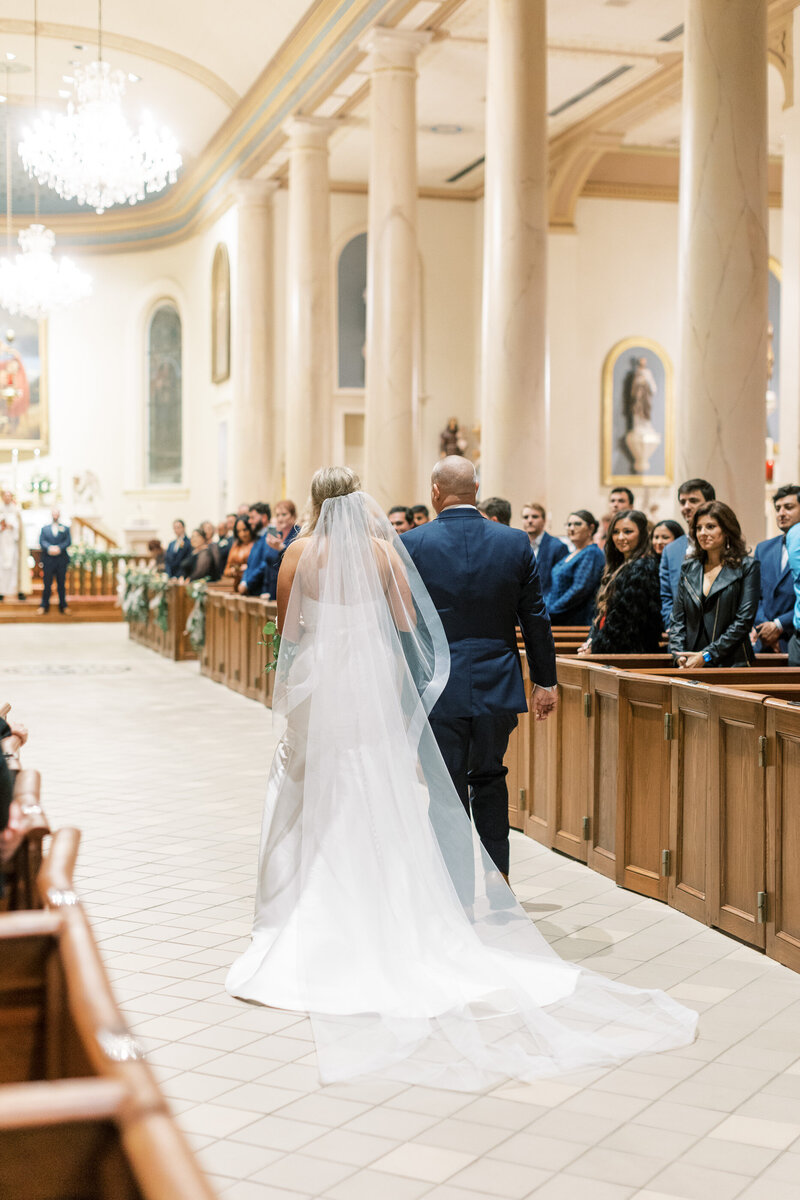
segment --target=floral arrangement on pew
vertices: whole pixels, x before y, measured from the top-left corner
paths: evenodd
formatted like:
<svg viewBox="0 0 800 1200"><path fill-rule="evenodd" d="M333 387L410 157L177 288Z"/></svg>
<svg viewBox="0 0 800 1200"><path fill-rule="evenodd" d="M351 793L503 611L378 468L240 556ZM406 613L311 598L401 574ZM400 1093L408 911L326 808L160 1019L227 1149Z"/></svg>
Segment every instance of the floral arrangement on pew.
<svg viewBox="0 0 800 1200"><path fill-rule="evenodd" d="M206 604L208 581L204 579L187 584L187 594L193 602L193 606L189 614L184 631L195 651L199 651L205 643L205 626Z"/></svg>
<svg viewBox="0 0 800 1200"><path fill-rule="evenodd" d="M156 623L165 633L168 627L168 597L169 579L165 574L130 566L123 574L120 585L120 605L125 620L130 623L146 623L151 609L154 613Z"/></svg>
<svg viewBox="0 0 800 1200"><path fill-rule="evenodd" d="M131 556L128 552L119 550L100 550L95 547L80 543L71 545L69 552L70 566L74 568L92 568L98 565L103 566L128 560Z"/></svg>
<svg viewBox="0 0 800 1200"><path fill-rule="evenodd" d="M266 640L257 643L272 648L272 659L265 664L264 672L268 674L277 670L278 657L281 641L281 634L278 632L276 620L270 619L263 627L262 632Z"/></svg>
<svg viewBox="0 0 800 1200"><path fill-rule="evenodd" d="M149 606L150 611L153 612L156 625L165 633L169 630L168 595L170 583L169 577L164 573L150 573L147 589L150 595Z"/></svg>

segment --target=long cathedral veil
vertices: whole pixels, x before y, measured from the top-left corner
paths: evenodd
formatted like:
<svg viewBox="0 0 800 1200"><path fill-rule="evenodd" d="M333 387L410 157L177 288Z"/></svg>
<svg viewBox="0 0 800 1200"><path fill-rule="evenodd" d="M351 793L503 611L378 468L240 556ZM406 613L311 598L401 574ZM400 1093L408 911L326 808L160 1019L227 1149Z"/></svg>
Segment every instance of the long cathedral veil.
<svg viewBox="0 0 800 1200"><path fill-rule="evenodd" d="M311 1014L321 1077L325 1083L374 1072L399 1080L476 1091L510 1076L526 1080L690 1043L698 1017L660 992L629 988L563 961L551 950L481 847L442 760L427 717L447 681L450 657L442 623L409 556L377 504L362 491L327 501L298 565L286 616L277 669L273 710L286 720L287 780L300 799L290 805L296 874L292 880L292 945L299 1002ZM265 830L262 876L270 875L269 836Z"/></svg>

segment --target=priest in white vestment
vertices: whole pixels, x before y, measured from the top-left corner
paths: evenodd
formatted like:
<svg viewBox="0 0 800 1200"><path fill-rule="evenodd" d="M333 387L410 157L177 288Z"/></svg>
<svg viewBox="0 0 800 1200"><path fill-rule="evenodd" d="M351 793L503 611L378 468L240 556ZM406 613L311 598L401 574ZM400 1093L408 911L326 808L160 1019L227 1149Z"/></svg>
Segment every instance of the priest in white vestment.
<svg viewBox="0 0 800 1200"><path fill-rule="evenodd" d="M21 512L11 491L5 488L0 493L0 599L16 596L20 600L25 600L32 590L31 574L28 562L28 552Z"/></svg>

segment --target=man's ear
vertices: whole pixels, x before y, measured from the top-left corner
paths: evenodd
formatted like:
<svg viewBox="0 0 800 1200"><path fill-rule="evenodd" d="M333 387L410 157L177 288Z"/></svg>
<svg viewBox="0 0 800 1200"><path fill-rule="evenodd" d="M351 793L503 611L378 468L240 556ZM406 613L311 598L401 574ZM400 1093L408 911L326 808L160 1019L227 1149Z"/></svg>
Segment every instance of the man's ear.
<svg viewBox="0 0 800 1200"><path fill-rule="evenodd" d="M437 502L440 497L440 490L438 484L432 482L431 489L431 497L434 504Z"/></svg>

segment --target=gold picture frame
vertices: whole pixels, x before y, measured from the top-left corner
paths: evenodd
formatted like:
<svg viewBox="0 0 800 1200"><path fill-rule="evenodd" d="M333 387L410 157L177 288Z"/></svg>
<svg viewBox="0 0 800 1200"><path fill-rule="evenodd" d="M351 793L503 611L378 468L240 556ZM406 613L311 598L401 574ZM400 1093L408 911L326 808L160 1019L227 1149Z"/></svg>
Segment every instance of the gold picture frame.
<svg viewBox="0 0 800 1200"><path fill-rule="evenodd" d="M212 266L211 340L212 352L211 374L213 383L218 384L228 380L231 372L231 338L230 269L228 250L224 243L219 243L215 249Z"/></svg>
<svg viewBox="0 0 800 1200"><path fill-rule="evenodd" d="M43 457L49 453L49 408L47 330L47 321L13 316L0 307L0 389L7 387L22 387L28 397L25 409L15 416L8 413L14 402L7 402L0 394L0 462L10 462L13 450L32 456L37 449Z"/></svg>
<svg viewBox="0 0 800 1200"><path fill-rule="evenodd" d="M664 347L650 338L635 335L619 341L608 352L602 368L602 454L601 473L603 486L625 486L631 488L647 486L672 486L674 477L674 375L671 361ZM638 402L631 395L634 378L639 385L637 393L644 398ZM637 376L637 363L643 359L645 363Z"/></svg>

